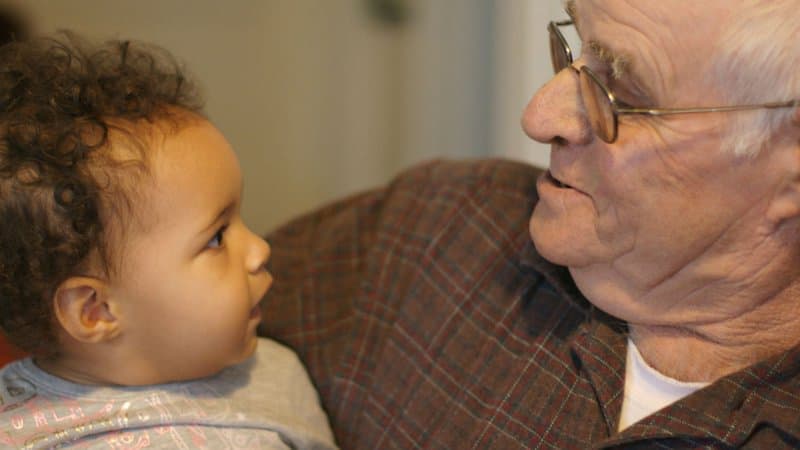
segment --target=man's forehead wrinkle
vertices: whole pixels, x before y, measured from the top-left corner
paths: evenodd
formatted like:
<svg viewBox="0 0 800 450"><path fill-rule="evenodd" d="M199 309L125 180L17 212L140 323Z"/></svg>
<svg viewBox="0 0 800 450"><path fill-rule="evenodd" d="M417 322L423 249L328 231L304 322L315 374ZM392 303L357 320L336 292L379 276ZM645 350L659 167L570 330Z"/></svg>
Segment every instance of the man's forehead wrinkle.
<svg viewBox="0 0 800 450"><path fill-rule="evenodd" d="M600 35L594 31L594 24L616 20L602 6L594 5L591 1L581 2L583 7L578 10L578 3L574 0L570 0L567 5L567 11L573 19L581 37L584 42L584 51L588 51L597 60L606 64L610 69L610 75L615 79L620 79L627 73L633 59L630 54L615 47L612 43L607 41L605 36ZM581 32L582 25L585 25L587 29ZM581 17L588 14L589 18Z"/></svg>
<svg viewBox="0 0 800 450"><path fill-rule="evenodd" d="M600 0L577 0L573 2L577 19L581 21L583 28L581 36L585 41L585 48L601 61L609 65L611 75L615 78L630 82L630 86L647 102L656 102L668 87L667 78L674 68L674 64L663 49L667 48L666 43L660 41L673 33L663 19L669 8L661 2L620 0L616 1Z"/></svg>
<svg viewBox="0 0 800 450"><path fill-rule="evenodd" d="M675 107L680 105L681 100L678 98L683 91L677 88L684 84L678 77L686 75L688 67L684 67L686 58L693 57L692 51L680 45L679 38L669 26L658 22L651 22L647 27L634 30L640 38L642 43L638 47L635 63L639 82L643 89L646 89L651 101L662 103Z"/></svg>
<svg viewBox="0 0 800 450"><path fill-rule="evenodd" d="M647 89L653 101L676 106L691 103L691 98L680 98L683 91L678 86L691 85L694 81L686 78L696 71L704 71L704 63L707 59L698 49L707 48L709 33L698 33L698 29L703 30L711 30L722 25L707 20L705 15L708 8L706 4L692 1L677 0L673 2L647 1L626 1L626 12L618 18L619 22L631 30L630 35L625 37L625 41L631 43L637 51L631 64L635 64L641 86Z"/></svg>

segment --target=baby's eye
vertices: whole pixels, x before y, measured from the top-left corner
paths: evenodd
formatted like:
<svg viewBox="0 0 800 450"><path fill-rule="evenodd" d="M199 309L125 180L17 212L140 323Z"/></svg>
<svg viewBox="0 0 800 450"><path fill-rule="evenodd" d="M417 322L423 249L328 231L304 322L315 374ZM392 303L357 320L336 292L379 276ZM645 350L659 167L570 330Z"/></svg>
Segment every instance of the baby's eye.
<svg viewBox="0 0 800 450"><path fill-rule="evenodd" d="M221 227L214 235L211 240L207 243L206 248L217 248L222 247L223 243L223 238L224 234L227 229L227 225Z"/></svg>

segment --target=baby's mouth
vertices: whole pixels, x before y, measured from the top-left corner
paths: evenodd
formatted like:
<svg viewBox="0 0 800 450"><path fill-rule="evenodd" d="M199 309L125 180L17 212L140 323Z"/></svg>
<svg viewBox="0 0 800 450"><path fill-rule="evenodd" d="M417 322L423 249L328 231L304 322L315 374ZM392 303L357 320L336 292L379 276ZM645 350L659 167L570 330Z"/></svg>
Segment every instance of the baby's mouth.
<svg viewBox="0 0 800 450"><path fill-rule="evenodd" d="M259 318L261 317L261 313L260 302L257 304L251 309L250 314L250 318L252 319Z"/></svg>
<svg viewBox="0 0 800 450"><path fill-rule="evenodd" d="M272 275L268 272L265 273L268 279L266 286L265 286L261 295L257 303L253 307L250 312L250 318L261 318L261 303L263 300L263 298L270 289L272 285L273 281Z"/></svg>

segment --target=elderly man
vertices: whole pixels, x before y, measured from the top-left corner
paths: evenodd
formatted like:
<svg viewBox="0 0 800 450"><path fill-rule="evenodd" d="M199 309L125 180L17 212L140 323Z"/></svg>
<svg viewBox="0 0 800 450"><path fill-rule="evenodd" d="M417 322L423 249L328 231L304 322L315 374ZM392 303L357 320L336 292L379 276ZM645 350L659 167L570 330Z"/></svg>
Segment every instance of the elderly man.
<svg viewBox="0 0 800 450"><path fill-rule="evenodd" d="M504 161L436 162L407 171L386 188L345 200L299 219L271 235L275 287L266 300L264 331L297 348L316 381L342 448L731 448L798 448L800 444L800 106L800 4L795 0L690 1L630 0L576 0L567 4L568 16L548 27L555 76L533 97L523 117L523 128L534 139L553 144L548 172ZM582 54L574 56L559 29L575 25L582 42Z"/></svg>

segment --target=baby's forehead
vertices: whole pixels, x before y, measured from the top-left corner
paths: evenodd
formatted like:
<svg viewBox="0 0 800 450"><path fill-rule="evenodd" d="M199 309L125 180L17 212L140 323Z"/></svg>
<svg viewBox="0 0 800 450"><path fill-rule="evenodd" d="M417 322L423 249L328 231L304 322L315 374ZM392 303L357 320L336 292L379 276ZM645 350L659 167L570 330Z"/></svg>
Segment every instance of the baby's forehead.
<svg viewBox="0 0 800 450"><path fill-rule="evenodd" d="M104 218L112 235L108 237L111 243L116 242L118 247L123 247L130 236L150 231L157 223L159 216L154 208L159 192L157 180L157 165L166 148L164 142L179 132L179 123L172 119L128 121L113 119L108 121L107 138L105 148L95 156L89 164L103 191L104 205Z"/></svg>
<svg viewBox="0 0 800 450"><path fill-rule="evenodd" d="M165 107L162 112L152 117L133 120L122 118L110 118L106 120L106 124L109 148L107 150L111 155L123 160L132 156L144 162L150 161L152 155L164 148L164 143L167 139L176 137L185 128L203 123L206 119L192 112L173 107L169 108Z"/></svg>
<svg viewBox="0 0 800 450"><path fill-rule="evenodd" d="M136 191L136 183L142 183L142 188L147 187L148 181L152 184L158 159L170 148L165 143L170 140L178 139L182 130L206 120L189 112L178 111L163 114L153 119L130 120L112 119L107 120L106 143L104 150L93 157L89 164L92 169L99 172L114 172L108 176L107 185L113 189L115 183L126 191Z"/></svg>
<svg viewBox="0 0 800 450"><path fill-rule="evenodd" d="M149 196L151 201L159 197L174 195L177 190L186 196L195 197L194 193L211 196L215 194L213 186L227 175L240 180L241 176L236 156L225 138L217 128L204 118L194 115L186 115L153 122L126 124L115 128L110 136L108 153L117 165L131 170L121 170L116 182L125 185L133 181L142 185L126 186L142 196Z"/></svg>

